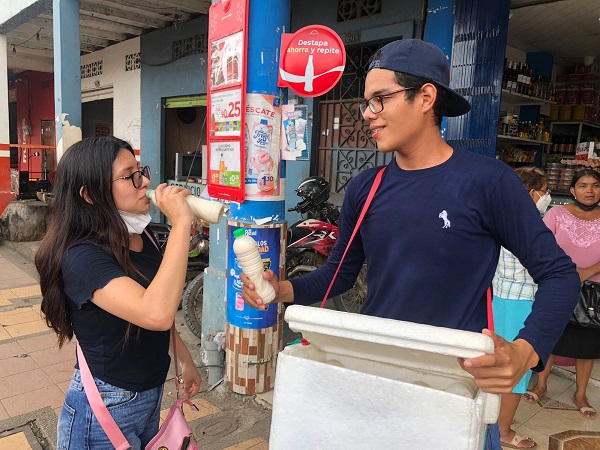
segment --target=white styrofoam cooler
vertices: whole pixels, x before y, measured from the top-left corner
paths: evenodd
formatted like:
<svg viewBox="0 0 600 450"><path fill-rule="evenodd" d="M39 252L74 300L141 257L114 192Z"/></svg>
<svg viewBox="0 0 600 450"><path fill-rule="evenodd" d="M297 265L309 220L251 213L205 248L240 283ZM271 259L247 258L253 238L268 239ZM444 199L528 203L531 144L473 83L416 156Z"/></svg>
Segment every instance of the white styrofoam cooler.
<svg viewBox="0 0 600 450"><path fill-rule="evenodd" d="M301 332L311 345L290 345L278 355L270 437L270 450L316 449L427 449L482 450L486 424L497 422L500 402L499 395L484 393L477 388L471 376L460 368L456 357L470 358L494 352L493 340L482 334L310 307L292 305L286 309L285 318L292 330Z"/></svg>

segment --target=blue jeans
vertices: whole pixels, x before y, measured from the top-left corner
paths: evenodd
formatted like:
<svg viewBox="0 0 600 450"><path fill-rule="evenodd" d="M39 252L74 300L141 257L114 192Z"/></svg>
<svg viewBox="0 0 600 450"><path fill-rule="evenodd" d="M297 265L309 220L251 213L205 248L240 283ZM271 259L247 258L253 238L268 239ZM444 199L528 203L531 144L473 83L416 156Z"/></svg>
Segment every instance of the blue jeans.
<svg viewBox="0 0 600 450"><path fill-rule="evenodd" d="M485 450L502 450L500 438L499 427L497 423L496 423L489 426L488 434L488 438L485 446Z"/></svg>
<svg viewBox="0 0 600 450"><path fill-rule="evenodd" d="M148 442L158 433L163 386L140 392L133 392L113 386L94 377L94 379L105 405L133 449L144 449ZM73 376L58 420L57 433L58 437L57 450L108 449L113 448L109 440L92 411L82 384L79 369Z"/></svg>

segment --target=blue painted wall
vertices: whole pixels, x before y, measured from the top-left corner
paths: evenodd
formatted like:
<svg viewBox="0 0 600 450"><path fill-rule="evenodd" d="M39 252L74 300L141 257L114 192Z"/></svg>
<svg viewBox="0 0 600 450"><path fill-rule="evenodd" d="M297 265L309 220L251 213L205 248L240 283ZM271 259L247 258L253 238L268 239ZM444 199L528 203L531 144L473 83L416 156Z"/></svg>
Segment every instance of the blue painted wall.
<svg viewBox="0 0 600 450"><path fill-rule="evenodd" d="M454 44L452 54L451 86L470 101L472 109L467 115L447 119L447 139L450 144L480 154L494 158L496 151L497 122L500 108L501 84L507 38L510 0L499 0L492 2L485 0L455 0Z"/></svg>
<svg viewBox="0 0 600 450"><path fill-rule="evenodd" d="M450 68L453 43L454 15L454 0L428 0L423 35L423 40L436 45L443 51L447 58ZM443 117L441 125L441 135L446 138L447 118Z"/></svg>
<svg viewBox="0 0 600 450"><path fill-rule="evenodd" d="M154 180L164 181L164 117L163 99L169 97L202 94L206 93L207 53L201 53L183 57L171 62L173 42L207 32L208 20L206 16L183 24L140 36L140 54L142 63L141 76L141 151L143 155L144 163L151 166L154 186Z"/></svg>

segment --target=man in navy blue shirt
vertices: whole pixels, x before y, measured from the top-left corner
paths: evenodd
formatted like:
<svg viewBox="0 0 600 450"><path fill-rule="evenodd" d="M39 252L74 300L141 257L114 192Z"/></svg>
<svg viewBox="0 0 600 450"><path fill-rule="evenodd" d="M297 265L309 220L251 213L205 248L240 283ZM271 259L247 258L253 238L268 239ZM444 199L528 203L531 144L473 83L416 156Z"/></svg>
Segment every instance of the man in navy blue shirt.
<svg viewBox="0 0 600 450"><path fill-rule="evenodd" d="M343 263L330 295L334 296L351 288L366 258L368 295L361 312L370 315L471 331L484 333L495 341L495 354L461 361L462 368L474 376L477 385L486 392L508 393L528 369L542 370L551 351L571 315L579 295L580 283L574 264L557 245L554 237L544 224L517 176L502 162L450 146L441 138L440 125L443 116L459 116L470 112L468 100L449 88L449 73L444 53L433 45L414 39L393 42L383 47L370 64L361 110L380 152L395 152L395 158L387 167L378 190ZM491 283L502 245L518 257L539 286L532 312L514 342L508 342L487 329L486 292ZM311 304L322 299L338 265L379 168L372 168L359 173L348 186L341 212L338 241L326 265L306 276L278 283L271 271L263 275L274 285L277 301ZM244 297L249 305L263 309L264 305L245 276Z"/></svg>

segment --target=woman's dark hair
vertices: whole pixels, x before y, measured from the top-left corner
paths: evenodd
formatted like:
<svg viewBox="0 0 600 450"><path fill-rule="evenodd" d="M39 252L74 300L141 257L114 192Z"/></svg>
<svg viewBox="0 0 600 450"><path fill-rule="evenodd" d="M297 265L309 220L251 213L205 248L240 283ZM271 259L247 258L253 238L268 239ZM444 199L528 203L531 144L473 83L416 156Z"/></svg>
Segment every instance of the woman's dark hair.
<svg viewBox="0 0 600 450"><path fill-rule="evenodd" d="M442 111L446 110L448 102L448 97L445 89L441 87L436 83L429 79L412 75L402 72L398 72L394 71L394 78L395 82L405 88L412 88L412 89L405 91L406 99L412 103L424 84L431 83L436 87L437 91L436 101L433 106L434 120L434 124L440 128L443 117ZM381 53L381 49L378 49L370 59L368 64L370 65L373 61L380 59Z"/></svg>
<svg viewBox="0 0 600 450"><path fill-rule="evenodd" d="M57 167L53 191L55 198L49 209L49 226L35 257L35 264L40 277L40 285L43 298L41 306L47 325L55 331L58 337L59 348L74 336L67 300L63 290L62 265L65 252L74 242L91 238L112 255L129 276L137 272L129 260L129 235L116 207L112 192L113 164L119 153L124 149L134 154L132 147L128 142L112 137L85 139L71 146L64 154Z"/></svg>
<svg viewBox="0 0 600 450"><path fill-rule="evenodd" d="M527 167L517 168L514 172L518 175L528 192L532 189L539 191L547 181L545 172L540 168L534 166L532 167Z"/></svg>
<svg viewBox="0 0 600 450"><path fill-rule="evenodd" d="M582 177L587 176L591 176L593 177L600 182L600 173L597 171L593 169L584 169L575 173L571 182L571 187L574 188L576 184Z"/></svg>

